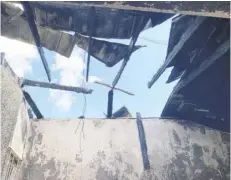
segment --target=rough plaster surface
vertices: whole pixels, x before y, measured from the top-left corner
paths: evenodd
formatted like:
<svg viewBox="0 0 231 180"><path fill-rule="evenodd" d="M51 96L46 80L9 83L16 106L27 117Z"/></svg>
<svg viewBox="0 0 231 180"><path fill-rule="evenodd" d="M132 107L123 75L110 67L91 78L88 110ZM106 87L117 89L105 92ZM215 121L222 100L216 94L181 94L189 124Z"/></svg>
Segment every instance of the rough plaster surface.
<svg viewBox="0 0 231 180"><path fill-rule="evenodd" d="M137 128L135 119L119 119L115 120L95 119L88 119L84 121L84 127L82 128L83 120L43 120L36 122L31 122L31 124L24 162L24 166L21 179L42 180L74 180L78 179L85 180L167 180L226 180L230 179L229 150L230 141L229 134L222 133L196 124L185 124L189 122L180 121L153 119L143 120L148 149L148 153L151 166L150 170L144 172L143 167Z"/></svg>
<svg viewBox="0 0 231 180"><path fill-rule="evenodd" d="M1 172L3 172L4 168L4 162L9 145L11 141L13 135L19 109L19 106L22 100L22 93L18 85L17 84L16 79L13 78L10 72L5 68L1 68L1 118Z"/></svg>
<svg viewBox="0 0 231 180"><path fill-rule="evenodd" d="M16 155L21 159L23 158L24 149L27 137L27 130L30 123L29 120L28 113L25 101L23 101L20 105L18 114L17 119L17 120L12 138L10 145L9 145Z"/></svg>

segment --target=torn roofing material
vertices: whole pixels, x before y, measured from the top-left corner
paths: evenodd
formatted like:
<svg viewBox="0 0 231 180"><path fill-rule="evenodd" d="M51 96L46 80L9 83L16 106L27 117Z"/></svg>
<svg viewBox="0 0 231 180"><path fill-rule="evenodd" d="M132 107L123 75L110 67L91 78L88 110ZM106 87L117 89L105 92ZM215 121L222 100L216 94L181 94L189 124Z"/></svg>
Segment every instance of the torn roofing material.
<svg viewBox="0 0 231 180"><path fill-rule="evenodd" d="M27 43L31 44L35 44L32 34L29 28L29 26L22 10L10 3L6 2L1 2L2 8L1 14L2 24L1 31L2 35L9 38L14 39ZM66 57L70 57L72 51L74 46L74 39L71 35L64 33L60 31L55 31L51 29L38 26L37 27L40 38L41 43L44 47L48 49L56 52ZM20 16L14 17L14 14L21 14ZM13 16L15 19L11 20ZM17 13L20 12L22 13Z"/></svg>
<svg viewBox="0 0 231 180"><path fill-rule="evenodd" d="M48 28L47 27L37 26L38 32L39 33L42 46L52 51L54 51L66 57L70 57L73 50L75 44L83 50L87 51L88 43L88 37L83 36L77 33L74 36L66 33ZM28 24L21 10L10 3L2 2L2 15L1 13L2 23L1 32L3 36L21 41L27 43L31 44L35 44L32 34L29 29ZM101 40L96 39L92 38L92 46L90 54L95 58L105 64L106 66L111 67L113 66L125 57L128 49L128 45L117 43L109 42ZM133 52L142 47L140 46L135 46Z"/></svg>
<svg viewBox="0 0 231 180"><path fill-rule="evenodd" d="M176 58L179 53L183 48L188 41L191 40L192 40L193 35L197 32L198 32L199 27L204 23L207 18L203 17L196 17L190 24L187 28L187 29L182 36L182 38L177 43L169 54L167 54L167 57L164 63L158 70L154 75L150 81L148 83L148 88L151 88L153 84L157 81L162 74L170 65Z"/></svg>
<svg viewBox="0 0 231 180"><path fill-rule="evenodd" d="M113 113L112 118L132 118L132 116L128 110L127 107L124 106L122 107L115 112Z"/></svg>
<svg viewBox="0 0 231 180"><path fill-rule="evenodd" d="M92 39L91 55L98 60L105 64L106 66L111 67L118 63L120 60L124 59L124 58L127 54L128 49L128 45L126 45L118 43L113 43L102 40ZM85 50L87 49L88 43L88 38L79 34L76 34L76 43L78 46L79 47ZM134 52L144 46L135 46L133 50L133 52Z"/></svg>
<svg viewBox="0 0 231 180"><path fill-rule="evenodd" d="M163 22L172 16L171 14L155 13L137 11L133 11L116 9L111 9L95 7L94 25L94 29L92 31L92 37L108 38L112 38L127 39L131 38L134 34L134 29L136 29L143 17L146 17L143 29L150 19L151 20L149 27L153 27ZM89 36L89 27L90 29L89 20L92 18L89 13L89 9L92 7L73 6L68 3L62 2L30 2L31 6L34 8L35 20L39 25L49 27L53 29L59 30L72 31L80 33L80 34Z"/></svg>
<svg viewBox="0 0 231 180"><path fill-rule="evenodd" d="M173 67L172 71L168 79L168 83L180 78L168 100L161 114L162 118L167 117L184 119L193 121L221 131L230 132L230 49L230 23L229 19L215 18L209 18L190 16L181 16L174 20L173 20L167 56L165 63L169 62L164 68ZM186 33L192 24L196 28L193 34L192 32L187 39L188 34ZM174 50L176 55L172 56L171 61L167 61ZM184 41L184 45L179 48L179 45ZM203 21L199 20L203 18Z"/></svg>

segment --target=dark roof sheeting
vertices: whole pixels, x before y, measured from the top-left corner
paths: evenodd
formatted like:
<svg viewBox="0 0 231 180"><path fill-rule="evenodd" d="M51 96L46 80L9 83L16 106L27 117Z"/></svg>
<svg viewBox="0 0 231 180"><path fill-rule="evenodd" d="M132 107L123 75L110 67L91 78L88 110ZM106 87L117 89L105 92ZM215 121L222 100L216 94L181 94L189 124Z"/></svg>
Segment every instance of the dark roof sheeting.
<svg viewBox="0 0 231 180"><path fill-rule="evenodd" d="M168 100L162 112L161 116L164 117L178 118L193 121L221 131L230 132L230 53L230 23L229 19L215 18L209 18L211 17L205 19L191 36L177 52L176 56L172 60L168 67L172 66L173 68L171 73L167 82L169 83L179 78L179 80ZM178 19L173 21L169 43L167 58L177 45L183 41L185 37L185 33L192 23L190 22L195 22L196 18L200 18L202 17L188 16L180 16Z"/></svg>
<svg viewBox="0 0 231 180"><path fill-rule="evenodd" d="M95 15L92 15L90 12L91 7L84 7L80 6L78 7L74 7L63 2L30 2L31 6L34 8L35 20L39 25L49 27L58 30L73 31L83 35L89 36L90 26L93 26L90 22L94 23L94 28L92 31L92 36L102 38L110 38L129 39L134 35L138 25L139 25L140 21L143 21L143 28L148 28L153 27L163 22L172 16L171 14L155 13L137 11L133 11L116 9L103 8L95 7ZM66 6L61 5L64 3ZM146 26L148 22L148 27ZM148 21L151 20L151 23Z"/></svg>
<svg viewBox="0 0 231 180"><path fill-rule="evenodd" d="M131 118L132 116L128 110L124 105L123 107L122 107L115 112L113 113L112 118Z"/></svg>
<svg viewBox="0 0 231 180"><path fill-rule="evenodd" d="M40 36L42 46L49 50L54 51L65 57L70 57L73 50L75 43L79 47L86 51L87 51L88 41L88 37L77 34L74 36L64 32L47 28L48 27L37 26L38 31ZM3 36L21 41L27 43L35 45L33 37L28 24L23 15L23 11L16 7L10 3L3 2L2 5L2 15L1 13L2 23L1 32ZM111 67L117 63L124 58L128 50L128 45L100 40L92 38L92 42L91 55L92 56L106 65L106 66ZM135 46L133 52L142 47L140 46ZM18 14L17 18L14 14Z"/></svg>

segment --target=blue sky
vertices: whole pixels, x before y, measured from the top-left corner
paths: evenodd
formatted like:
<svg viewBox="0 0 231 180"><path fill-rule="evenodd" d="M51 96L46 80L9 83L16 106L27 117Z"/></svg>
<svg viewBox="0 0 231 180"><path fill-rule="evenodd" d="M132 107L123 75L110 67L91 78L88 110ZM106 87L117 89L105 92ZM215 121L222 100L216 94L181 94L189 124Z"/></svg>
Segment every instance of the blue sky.
<svg viewBox="0 0 231 180"><path fill-rule="evenodd" d="M147 89L147 83L165 60L167 50L167 46L171 24L171 19L160 25L142 32L139 36L152 40L158 40L167 44L158 44L139 38L136 45L147 45L132 54L129 62L122 75L117 87L122 88L135 94L135 96L130 96L118 91L114 91L114 99L113 110L116 111L122 106L126 106L134 117L136 112L140 112L143 117L159 117L166 102L176 82L165 84L172 68L167 69L151 89ZM54 91L47 89L31 87L24 88L30 93L45 118L56 118L60 119L67 118L76 118L82 115L84 104L84 99L82 94L71 93L62 91ZM27 78L36 80L47 81L46 75L36 49L34 46L11 40L1 37L1 41L6 43L0 47L0 52L4 51L8 54L6 57L10 64L19 76L23 76ZM84 67L84 56L88 55L82 50L76 47L70 59L65 58L45 49L45 55L52 73L52 81L63 84L76 86L81 84L82 71ZM107 110L107 97L109 88L91 83L86 86L94 90L92 94L86 95L87 101L85 116L86 118L103 117ZM115 77L120 67L122 61L112 68L108 68L102 63L92 57L90 67L90 76L99 78L106 83L111 84ZM111 41L129 44L129 40L111 40Z"/></svg>

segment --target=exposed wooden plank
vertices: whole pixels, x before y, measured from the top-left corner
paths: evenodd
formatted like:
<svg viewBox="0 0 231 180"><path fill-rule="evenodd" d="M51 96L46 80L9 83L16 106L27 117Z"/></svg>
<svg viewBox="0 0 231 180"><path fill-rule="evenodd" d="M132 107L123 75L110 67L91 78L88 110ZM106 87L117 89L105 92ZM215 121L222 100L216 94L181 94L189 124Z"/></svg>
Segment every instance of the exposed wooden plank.
<svg viewBox="0 0 231 180"><path fill-rule="evenodd" d="M148 156L148 152L146 151L148 151L146 142L146 138L143 125L142 120L140 113L137 112L136 115L136 119L139 136L140 143L142 156L143 160L144 171L145 170L149 170L150 168L150 164Z"/></svg>
<svg viewBox="0 0 231 180"><path fill-rule="evenodd" d="M27 102L33 111L37 118L38 119L43 119L43 116L35 103L31 97L28 92L24 91L23 90L23 94Z"/></svg>
<svg viewBox="0 0 231 180"><path fill-rule="evenodd" d="M186 31L182 36L180 40L177 45L175 45L173 49L169 54L163 65L162 65L156 73L152 78L150 82L148 82L148 88L151 88L154 83L155 83L165 70L171 62L176 56L182 48L186 42L187 42L200 26L207 18L203 17L197 17L194 22L194 23L191 24Z"/></svg>
<svg viewBox="0 0 231 180"><path fill-rule="evenodd" d="M181 14L201 16L215 17L226 18L230 18L230 2L228 1L172 1L80 1L72 2L74 1L64 2L41 1L40 4L53 5L60 7L66 8L68 7L73 9L74 8L81 6L88 6L118 9L131 10L143 11L152 12L158 12L176 14Z"/></svg>
<svg viewBox="0 0 231 180"><path fill-rule="evenodd" d="M111 89L108 93L108 103L107 114L107 118L111 118L112 117L113 105L113 89Z"/></svg>
<svg viewBox="0 0 231 180"><path fill-rule="evenodd" d="M113 89L117 84L127 64L127 62L128 62L133 51L133 49L138 38L141 31L142 31L141 27L142 29L142 24L145 18L143 16L142 18L139 25L137 29L135 29L133 28L134 33L135 31L134 35L131 40L129 45L128 50L127 56L125 56L124 61L123 61L121 66L112 84Z"/></svg>
<svg viewBox="0 0 231 180"><path fill-rule="evenodd" d="M91 43L92 39L92 36L89 36L88 41L88 53L87 60L86 75L86 82L88 82L89 76L90 64L90 60L91 54L90 56L91 50L91 45L92 41Z"/></svg>
<svg viewBox="0 0 231 180"><path fill-rule="evenodd" d="M88 20L88 29L89 33L88 44L88 50L87 65L86 80L86 82L88 82L90 66L91 49L92 44L92 40L94 25L94 23L97 23L93 21L95 21L95 8L93 7L91 7L89 11Z"/></svg>
<svg viewBox="0 0 231 180"><path fill-rule="evenodd" d="M44 67L48 78L49 82L51 81L51 77L49 68L45 57L43 49L41 45L40 38L37 27L36 26L34 19L34 16L33 11L29 3L29 2L24 1L20 2L22 3L24 10L24 12L27 18L28 23L34 39L36 45L42 61Z"/></svg>
<svg viewBox="0 0 231 180"><path fill-rule="evenodd" d="M130 58L125 58L127 59L123 59L125 60L123 61L121 66L112 84L113 89L117 84L126 66L129 59Z"/></svg>
<svg viewBox="0 0 231 180"><path fill-rule="evenodd" d="M89 89L86 89L81 87L77 87L61 85L53 83L51 83L35 81L27 79L22 79L22 84L25 86L32 86L46 88L56 89L60 90L71 91L78 93L91 94L93 90Z"/></svg>
<svg viewBox="0 0 231 180"><path fill-rule="evenodd" d="M135 96L134 95L133 93L132 93L119 88L117 88L115 87L114 89L125 93L129 95ZM105 83L98 81L93 82L97 84L99 84L110 88L114 88L112 86Z"/></svg>

